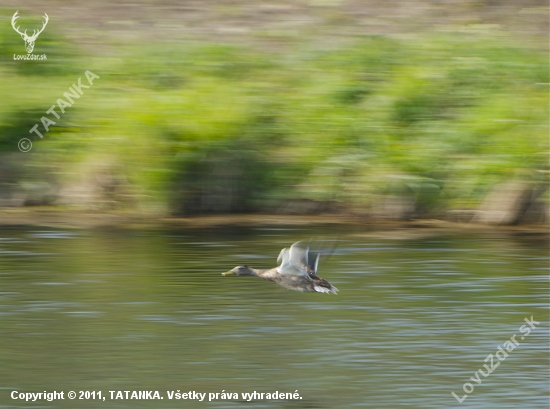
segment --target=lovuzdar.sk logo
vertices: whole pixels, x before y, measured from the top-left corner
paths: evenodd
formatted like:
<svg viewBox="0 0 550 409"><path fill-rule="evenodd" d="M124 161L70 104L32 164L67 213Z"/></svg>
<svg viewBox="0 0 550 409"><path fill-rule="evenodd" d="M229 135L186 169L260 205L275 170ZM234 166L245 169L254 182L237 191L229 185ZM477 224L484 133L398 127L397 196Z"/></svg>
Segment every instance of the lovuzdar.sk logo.
<svg viewBox="0 0 550 409"><path fill-rule="evenodd" d="M48 23L49 19L48 15L44 12L44 21L42 27L38 30L34 28L32 36L27 34L27 29L23 32L20 31L20 27L16 25L16 20L19 18L18 11L16 11L13 16L11 22L13 28L22 38L25 42L25 47L28 54L26 55L14 55L14 60L45 60L47 59L45 54L41 55L32 55L35 44L36 39L42 32L45 28Z"/></svg>

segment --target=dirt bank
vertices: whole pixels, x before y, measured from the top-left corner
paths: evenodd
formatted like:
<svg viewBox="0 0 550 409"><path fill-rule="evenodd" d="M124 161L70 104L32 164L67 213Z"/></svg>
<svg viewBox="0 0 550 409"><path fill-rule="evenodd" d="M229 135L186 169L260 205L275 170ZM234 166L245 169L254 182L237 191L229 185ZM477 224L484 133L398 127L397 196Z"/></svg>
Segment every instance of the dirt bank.
<svg viewBox="0 0 550 409"><path fill-rule="evenodd" d="M542 240L550 240L550 231L547 225L500 226L475 223L458 223L441 220L420 220L404 221L374 220L369 218L349 215L328 215L310 216L253 214L191 217L179 218L124 212L95 212L42 207L33 208L0 209L0 229L24 227L75 229L119 228L124 229L169 229L190 228L194 229L209 228L269 226L319 227L323 226L328 227L333 226L336 231L346 230L359 236L388 239L417 239L448 234L521 235L532 236Z"/></svg>

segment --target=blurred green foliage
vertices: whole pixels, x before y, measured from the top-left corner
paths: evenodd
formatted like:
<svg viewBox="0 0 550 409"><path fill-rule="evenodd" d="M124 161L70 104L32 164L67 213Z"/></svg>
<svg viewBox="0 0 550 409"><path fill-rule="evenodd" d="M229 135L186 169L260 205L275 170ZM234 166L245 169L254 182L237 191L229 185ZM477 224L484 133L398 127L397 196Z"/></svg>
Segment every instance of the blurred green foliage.
<svg viewBox="0 0 550 409"><path fill-rule="evenodd" d="M12 52L22 53L23 41L5 28L0 31L0 48L4 57L0 64L0 87L14 98L0 100L0 150L16 151L17 142L61 95L88 69L100 76L42 140L33 139L32 161L40 168L54 172L60 184L87 170L85 163L112 163L137 190L139 204L161 204L177 214L247 212L269 208L290 198L339 201L361 208L372 206L380 195L394 194L412 197L426 214L453 206L474 207L491 186L514 175L518 169L542 169L548 162L548 67L546 53L520 47L501 35L487 34L426 35L405 40L368 35L334 50L302 46L281 53L245 46L202 44L117 44L115 55L98 55L86 60L52 28L37 41L36 52L47 52L48 62L9 61ZM45 80L45 73L56 75Z"/></svg>

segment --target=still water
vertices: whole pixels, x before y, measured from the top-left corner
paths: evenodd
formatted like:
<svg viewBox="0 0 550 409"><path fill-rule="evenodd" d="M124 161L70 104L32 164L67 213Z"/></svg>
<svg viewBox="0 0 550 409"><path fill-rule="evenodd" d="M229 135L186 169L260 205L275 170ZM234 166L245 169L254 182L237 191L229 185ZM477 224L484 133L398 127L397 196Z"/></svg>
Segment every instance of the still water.
<svg viewBox="0 0 550 409"><path fill-rule="evenodd" d="M261 227L162 231L18 229L0 231L0 408L276 408L548 408L548 387L548 242L540 238L470 234L407 238L399 233L378 236L350 229ZM220 274L241 263L260 268L274 267L279 250L300 239L325 237L338 244L333 256L320 262L319 274L341 290L338 295L293 292L261 279L249 277L225 277ZM24 392L100 390L108 401L67 400L27 402L9 398L13 390ZM481 385L471 380L489 355L516 333L519 344L487 378L480 375ZM225 391L239 394L239 399L211 401L169 400L165 391L212 393ZM297 392L302 399L288 401L256 400L244 403L241 392ZM163 400L110 400L109 391L158 390ZM531 315L539 323L522 341L520 328ZM475 388L460 405L451 392L462 398L467 381Z"/></svg>

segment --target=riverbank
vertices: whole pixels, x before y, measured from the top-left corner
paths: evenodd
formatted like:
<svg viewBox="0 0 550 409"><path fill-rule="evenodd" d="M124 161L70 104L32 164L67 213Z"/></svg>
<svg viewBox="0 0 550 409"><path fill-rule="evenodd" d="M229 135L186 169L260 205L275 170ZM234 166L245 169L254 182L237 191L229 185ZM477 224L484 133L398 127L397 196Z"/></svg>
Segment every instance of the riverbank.
<svg viewBox="0 0 550 409"><path fill-rule="evenodd" d="M475 232L482 234L534 235L541 238L550 239L549 225L543 224L535 224L507 226L476 223L463 223L432 219L403 221L385 220L353 215L289 215L251 214L181 217L168 217L161 215L117 211L109 212L96 212L50 207L28 208L0 209L0 228L19 227L30 227L76 229L95 229L110 228L133 229L172 229L187 228L198 229L265 226L334 226L335 230L350 227L357 234L389 239L412 239L438 235L466 232Z"/></svg>

